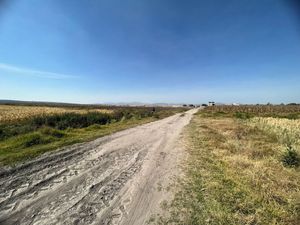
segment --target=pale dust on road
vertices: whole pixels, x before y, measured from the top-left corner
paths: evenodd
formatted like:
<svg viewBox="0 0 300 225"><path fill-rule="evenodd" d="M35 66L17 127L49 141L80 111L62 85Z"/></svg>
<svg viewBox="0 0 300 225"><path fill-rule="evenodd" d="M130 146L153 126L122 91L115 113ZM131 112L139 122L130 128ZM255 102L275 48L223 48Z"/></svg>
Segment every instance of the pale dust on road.
<svg viewBox="0 0 300 225"><path fill-rule="evenodd" d="M49 154L15 168L0 172L0 224L28 225L37 224L55 225L60 224L114 224L137 225L146 224L151 216L161 212L161 203L170 198L171 193L160 187L167 187L178 171L179 162L184 154L183 148L178 140L183 129L190 121L197 109L191 109L183 114L179 114L154 122L126 130L89 142L66 147L62 150Z"/></svg>

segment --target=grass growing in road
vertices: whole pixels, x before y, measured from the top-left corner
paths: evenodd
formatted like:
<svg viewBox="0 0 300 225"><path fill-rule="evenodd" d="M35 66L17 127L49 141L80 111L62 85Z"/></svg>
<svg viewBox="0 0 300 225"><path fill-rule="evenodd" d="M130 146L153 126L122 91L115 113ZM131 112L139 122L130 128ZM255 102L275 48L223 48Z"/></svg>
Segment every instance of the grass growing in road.
<svg viewBox="0 0 300 225"><path fill-rule="evenodd" d="M174 199L168 206L170 216L158 218L156 224L185 224L189 225L204 224L295 224L299 224L300 218L300 174L299 168L294 160L298 157L299 144L293 143L292 153L287 153L289 146L285 145L275 132L265 129L258 129L262 125L253 126L248 123L253 123L250 118L238 118L234 116L210 114L206 112L200 112L193 119L187 129L185 140L189 143L187 147L189 155L184 167L185 175L178 183L178 189ZM284 157L295 164L286 166Z"/></svg>

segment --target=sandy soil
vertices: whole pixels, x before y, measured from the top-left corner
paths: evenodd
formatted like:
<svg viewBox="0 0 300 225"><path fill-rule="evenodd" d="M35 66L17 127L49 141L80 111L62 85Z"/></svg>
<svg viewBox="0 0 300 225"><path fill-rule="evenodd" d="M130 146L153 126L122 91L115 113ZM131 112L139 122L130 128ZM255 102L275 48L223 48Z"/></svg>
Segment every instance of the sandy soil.
<svg viewBox="0 0 300 225"><path fill-rule="evenodd" d="M160 204L172 194L165 189L170 183L172 178L178 171L178 164L184 153L178 140L184 126L188 124L192 116L197 110L187 111L183 117L179 114L154 122L123 131L98 139L94 141L67 147L62 150L49 154L15 168L0 172L0 224L48 224L115 224L138 225L145 224L153 214L159 213L161 209Z"/></svg>

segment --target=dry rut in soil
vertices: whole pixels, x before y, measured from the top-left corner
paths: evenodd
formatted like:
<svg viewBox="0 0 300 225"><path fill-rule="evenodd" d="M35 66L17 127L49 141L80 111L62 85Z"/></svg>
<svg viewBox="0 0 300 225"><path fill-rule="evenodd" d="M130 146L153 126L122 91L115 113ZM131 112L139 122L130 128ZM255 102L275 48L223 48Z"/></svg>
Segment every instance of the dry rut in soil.
<svg viewBox="0 0 300 225"><path fill-rule="evenodd" d="M45 155L37 159L17 167L0 172L0 224L20 224L24 225L35 224L105 224L145 224L152 214L160 212L160 203L171 194L160 190L159 186L169 184L171 177L175 174L178 162L183 153L181 148L177 141L184 126L188 124L192 115L198 110L194 109L187 112L183 116L179 114L154 122L123 131L89 142L68 147L54 153Z"/></svg>

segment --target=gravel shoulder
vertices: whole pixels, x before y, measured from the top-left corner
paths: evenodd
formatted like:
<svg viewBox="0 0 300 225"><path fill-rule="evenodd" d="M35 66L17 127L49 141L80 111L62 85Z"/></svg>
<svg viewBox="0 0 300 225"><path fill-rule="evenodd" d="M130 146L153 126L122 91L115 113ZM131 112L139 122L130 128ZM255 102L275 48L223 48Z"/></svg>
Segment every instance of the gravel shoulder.
<svg viewBox="0 0 300 225"><path fill-rule="evenodd" d="M151 215L161 212L160 205L164 200L169 199L171 194L164 187L170 184L172 178L178 171L179 162L183 156L183 150L178 140L183 129L190 121L192 116L198 109L192 109L183 115L179 114L151 123L126 130L88 142L67 147L62 150L48 154L12 169L5 170L0 172L0 224L48 224L123 224L138 225L147 223Z"/></svg>

